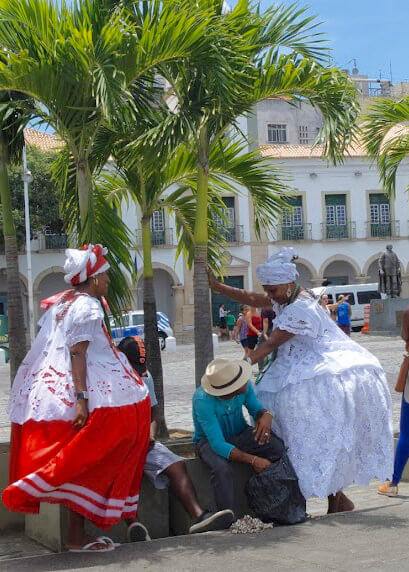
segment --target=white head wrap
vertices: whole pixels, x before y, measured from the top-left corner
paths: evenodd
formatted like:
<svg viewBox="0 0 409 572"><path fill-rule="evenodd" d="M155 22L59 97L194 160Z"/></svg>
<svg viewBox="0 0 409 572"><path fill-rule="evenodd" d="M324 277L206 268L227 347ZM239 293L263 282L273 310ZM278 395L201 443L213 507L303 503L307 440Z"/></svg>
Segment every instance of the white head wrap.
<svg viewBox="0 0 409 572"><path fill-rule="evenodd" d="M262 285L280 285L295 282L299 274L293 261L296 257L296 254L293 248L289 247L281 247L277 254L272 255L265 263L259 265L256 270L257 278Z"/></svg>
<svg viewBox="0 0 409 572"><path fill-rule="evenodd" d="M110 266L104 257L107 253L107 249L99 245L95 245L90 244L82 249L65 249L66 261L64 266L64 270L66 274L64 278L65 282L72 285L76 285L86 281L90 277L99 274L108 270Z"/></svg>

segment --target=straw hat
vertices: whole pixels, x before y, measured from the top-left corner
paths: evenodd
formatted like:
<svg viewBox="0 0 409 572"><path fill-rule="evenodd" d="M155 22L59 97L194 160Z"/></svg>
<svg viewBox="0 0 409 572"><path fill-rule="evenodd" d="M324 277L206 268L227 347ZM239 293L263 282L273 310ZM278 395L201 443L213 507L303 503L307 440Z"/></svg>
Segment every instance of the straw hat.
<svg viewBox="0 0 409 572"><path fill-rule="evenodd" d="M252 373L251 365L247 361L241 360L230 360L222 358L217 358L207 365L206 371L201 380L201 384L206 393L216 397L230 394L236 391L246 384L251 379Z"/></svg>

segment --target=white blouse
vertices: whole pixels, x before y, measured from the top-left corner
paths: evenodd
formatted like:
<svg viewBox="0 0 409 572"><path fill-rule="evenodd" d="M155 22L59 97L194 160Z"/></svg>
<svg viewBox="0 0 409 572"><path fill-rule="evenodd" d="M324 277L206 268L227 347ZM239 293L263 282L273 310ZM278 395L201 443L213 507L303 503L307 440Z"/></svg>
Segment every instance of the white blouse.
<svg viewBox="0 0 409 572"><path fill-rule="evenodd" d="M258 385L258 391L278 392L289 384L294 384L313 379L324 374L332 377L350 369L360 367L383 371L377 359L369 352L349 337L345 335L329 315L309 293L303 291L294 302L288 305L274 305L275 318L273 324L274 329L280 329L295 335L279 347L276 358Z"/></svg>
<svg viewBox="0 0 409 572"><path fill-rule="evenodd" d="M70 347L82 341L89 341L86 357L87 363L87 389L89 396L88 408L91 413L95 408L108 407L117 407L137 403L145 399L148 394L146 387L130 366L124 354L117 351L105 329L103 322L103 310L98 300L86 294L78 294L61 321L56 319L57 314L61 314L63 304L54 304L42 318L39 323L41 329L18 371L13 384L9 405L9 414L12 422L22 424L29 420L72 420L75 416L76 391L72 377Z"/></svg>

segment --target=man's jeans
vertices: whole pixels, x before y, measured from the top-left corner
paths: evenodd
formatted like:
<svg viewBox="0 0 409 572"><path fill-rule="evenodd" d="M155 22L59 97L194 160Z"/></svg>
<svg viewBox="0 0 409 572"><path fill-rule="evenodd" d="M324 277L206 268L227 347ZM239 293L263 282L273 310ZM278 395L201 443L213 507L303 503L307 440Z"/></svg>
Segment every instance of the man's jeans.
<svg viewBox="0 0 409 572"><path fill-rule="evenodd" d="M196 446L196 452L200 459L210 467L211 471L211 481L214 491L216 505L218 510L229 509L233 510L234 503L233 468L231 462L225 458L220 456L215 453L206 439L201 439ZM226 440L240 450L250 454L268 459L272 461L280 459L285 449L283 441L272 433L270 440L267 444L260 445L254 440L253 427L250 426L238 435Z"/></svg>

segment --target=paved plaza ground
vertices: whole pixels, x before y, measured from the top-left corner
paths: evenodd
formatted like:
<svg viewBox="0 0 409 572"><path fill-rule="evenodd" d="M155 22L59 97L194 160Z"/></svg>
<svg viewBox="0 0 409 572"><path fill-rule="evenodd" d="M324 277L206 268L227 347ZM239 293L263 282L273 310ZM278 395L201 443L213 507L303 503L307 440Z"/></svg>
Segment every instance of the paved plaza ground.
<svg viewBox="0 0 409 572"><path fill-rule="evenodd" d="M194 389L194 345L189 345L177 346L176 353L163 352L164 381L166 416L168 427L173 428L192 430L193 426L191 412L191 399ZM389 384L393 398L394 408L394 428L397 432L399 428L400 402L401 397L393 391L400 365L402 360L403 346L402 340L398 337L369 336L358 333L353 333L353 338L369 350L379 359L387 374ZM0 366L0 442L8 439L9 425L6 412L6 407L9 390L9 371L8 366ZM234 342L225 341L220 343L216 353L217 357L233 358L240 358L242 354L241 347Z"/></svg>
<svg viewBox="0 0 409 572"><path fill-rule="evenodd" d="M25 558L13 559L12 554L2 554L2 548L16 552L21 544L21 538L0 538L0 572L53 572L60 571L109 572L142 570L148 572L266 572L275 570L297 572L359 572L367 570L373 572L406 572L409 566L405 541L409 523L409 484L402 484L400 497L391 499L377 495L374 488L364 490L351 487L348 494L353 498L357 508L355 512L329 516L315 517L303 524L291 527L278 527L253 535L234 535L227 531L199 535L172 537L145 543L122 545L113 552L104 555L86 554L40 554L34 557L29 556L31 546L26 545Z"/></svg>

